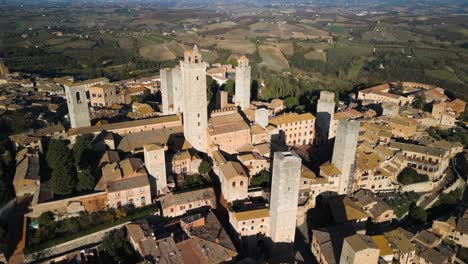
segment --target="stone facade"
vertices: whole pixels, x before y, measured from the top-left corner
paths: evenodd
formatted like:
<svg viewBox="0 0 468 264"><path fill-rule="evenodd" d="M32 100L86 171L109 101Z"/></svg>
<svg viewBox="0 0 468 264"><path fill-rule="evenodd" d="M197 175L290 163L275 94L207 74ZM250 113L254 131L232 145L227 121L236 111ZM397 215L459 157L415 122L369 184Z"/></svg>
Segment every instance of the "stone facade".
<svg viewBox="0 0 468 264"><path fill-rule="evenodd" d="M334 145L332 160L332 162L338 169L341 172L339 188L338 194L346 194L352 191L349 186L352 182L353 177L352 176L353 172L352 168L355 161L357 141L359 134L359 130L360 122L356 121L340 120L338 124L337 133Z"/></svg>
<svg viewBox="0 0 468 264"><path fill-rule="evenodd" d="M115 86L111 84L101 84L103 85L93 86L88 88L90 96L90 102L91 106L96 107L110 108L113 104L120 104L124 103L124 97L118 94Z"/></svg>
<svg viewBox="0 0 468 264"><path fill-rule="evenodd" d="M71 126L73 128L85 127L91 125L89 112L87 99L86 94L86 85L75 85L69 86L65 85L65 91Z"/></svg>
<svg viewBox="0 0 468 264"><path fill-rule="evenodd" d="M173 102L174 106L173 107L173 111L177 113L181 113L184 112L184 92L182 84L182 74L181 69L180 67L176 67L172 69L172 73L173 91L173 98L178 98L178 100L174 100Z"/></svg>
<svg viewBox="0 0 468 264"><path fill-rule="evenodd" d="M269 110L265 108L259 108L255 110L255 123L259 125L264 129L268 126Z"/></svg>
<svg viewBox="0 0 468 264"><path fill-rule="evenodd" d="M167 179L165 155L165 148L154 144L144 145L144 161L150 177L150 182L152 194L161 195L165 193L167 189Z"/></svg>
<svg viewBox="0 0 468 264"><path fill-rule="evenodd" d="M301 173L301 159L295 152L275 152L274 155L270 207L270 215L271 219L270 228L270 237L273 242L277 243L281 242L286 243L290 243L294 242L296 226L298 197L299 197L299 184Z"/></svg>
<svg viewBox="0 0 468 264"><path fill-rule="evenodd" d="M335 95L333 92L325 91L321 91L317 106L316 122L317 134L316 139L318 143L324 143L328 141L331 122L334 115L335 109Z"/></svg>
<svg viewBox="0 0 468 264"><path fill-rule="evenodd" d="M280 143L283 143L289 146L300 146L313 143L315 135L315 118L312 114L308 113L301 114L293 113L289 113L283 115L274 117L269 120L269 122L272 126L270 132L272 141L276 141Z"/></svg>
<svg viewBox="0 0 468 264"><path fill-rule="evenodd" d="M248 190L249 180L248 173L244 169L241 164L237 162L232 162L230 161L221 165L219 169L219 178L221 186L221 190L224 198L227 202L231 202L237 200L241 200L247 198L248 194Z"/></svg>
<svg viewBox="0 0 468 264"><path fill-rule="evenodd" d="M161 87L161 88L162 110L163 114L171 114L175 112L174 109L174 93L173 86L174 88L172 70L169 68L160 69Z"/></svg>
<svg viewBox="0 0 468 264"><path fill-rule="evenodd" d="M342 251L341 250L340 264L351 264L374 263L378 263L380 251L374 241L368 236L364 235L357 234L344 239Z"/></svg>
<svg viewBox="0 0 468 264"><path fill-rule="evenodd" d="M208 117L207 108L206 73L207 63L203 62L197 46L194 46L194 49L190 51L186 51L184 55L184 61L180 62L182 77L182 85L184 96L184 108L183 106L184 113L183 117L184 123L184 133L185 137L196 150L206 152L207 146L207 139Z"/></svg>
<svg viewBox="0 0 468 264"><path fill-rule="evenodd" d="M251 66L249 66L249 60L243 55L238 61L238 65L236 68L235 91L235 104L242 109L247 109L250 105L250 95L251 73Z"/></svg>

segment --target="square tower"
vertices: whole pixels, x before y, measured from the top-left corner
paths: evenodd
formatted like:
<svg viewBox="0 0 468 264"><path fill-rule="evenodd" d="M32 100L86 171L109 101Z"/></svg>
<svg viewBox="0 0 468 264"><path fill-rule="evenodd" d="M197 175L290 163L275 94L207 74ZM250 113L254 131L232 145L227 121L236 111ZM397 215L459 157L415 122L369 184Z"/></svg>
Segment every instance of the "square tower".
<svg viewBox="0 0 468 264"><path fill-rule="evenodd" d="M238 61L238 66L236 67L235 84L235 104L242 109L247 109L250 105L251 72L251 66L249 66L249 60L245 56L241 56Z"/></svg>
<svg viewBox="0 0 468 264"><path fill-rule="evenodd" d="M165 68L160 70L161 86L162 109L163 114L167 115L168 114L173 114L174 112L174 106L173 85L173 81L172 70L169 68Z"/></svg>
<svg viewBox="0 0 468 264"><path fill-rule="evenodd" d="M172 84L173 104L173 109L174 113L182 113L183 111L184 100L184 96L182 84L182 76L181 69L180 67L176 67L172 69Z"/></svg>
<svg viewBox="0 0 468 264"><path fill-rule="evenodd" d="M335 95L333 92L325 91L321 91L319 99L317 105L316 123L317 127L317 139L319 143L323 143L328 142L329 136L330 125L334 115L335 109Z"/></svg>
<svg viewBox="0 0 468 264"><path fill-rule="evenodd" d="M341 172L339 183L339 187L338 194L349 194L352 190L348 186L352 184L353 178L353 169L355 161L357 143L359 132L360 122L355 120L351 120L341 119L338 123L333 152L332 158L332 162Z"/></svg>
<svg viewBox="0 0 468 264"><path fill-rule="evenodd" d="M301 172L301 158L294 152L274 152L273 169L270 204L270 236L273 242L278 243L278 242L289 243L294 242L295 235L298 204L299 188Z"/></svg>
<svg viewBox="0 0 468 264"><path fill-rule="evenodd" d="M73 85L67 86L69 85L64 85L67 103L71 125L72 128L86 127L91 125L90 121L90 117L88 103L86 93L86 85Z"/></svg>
<svg viewBox="0 0 468 264"><path fill-rule="evenodd" d="M185 137L195 149L202 152L206 152L207 144L208 111L206 75L207 63L203 62L200 54L196 45L195 45L193 50L187 51L184 54L184 60L180 62L182 79L183 97L183 109L184 133Z"/></svg>
<svg viewBox="0 0 468 264"><path fill-rule="evenodd" d="M144 162L150 176L150 181L151 191L153 195L164 195L167 191L167 182L166 169L165 152L165 148L155 144L144 145Z"/></svg>

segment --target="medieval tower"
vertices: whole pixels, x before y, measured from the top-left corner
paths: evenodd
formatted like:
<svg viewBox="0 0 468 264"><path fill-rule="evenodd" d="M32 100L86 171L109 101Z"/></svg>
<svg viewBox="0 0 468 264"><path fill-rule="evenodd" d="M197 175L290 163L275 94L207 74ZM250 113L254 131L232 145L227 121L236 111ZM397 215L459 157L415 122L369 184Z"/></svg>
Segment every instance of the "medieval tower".
<svg viewBox="0 0 468 264"><path fill-rule="evenodd" d="M357 141L358 140L360 123L359 121L342 119L338 123L333 152L332 158L332 162L341 172L339 183L339 194L348 194L352 191L350 187L352 183L353 179L353 169L355 161Z"/></svg>
<svg viewBox="0 0 468 264"><path fill-rule="evenodd" d="M246 109L250 106L250 102L251 90L250 92L251 84L251 66L249 66L249 60L245 56L241 56L238 61L238 66L236 67L235 84L235 104L242 109Z"/></svg>
<svg viewBox="0 0 468 264"><path fill-rule="evenodd" d="M71 125L72 128L76 128L83 127L91 125L90 121L90 117L87 99L86 94L86 85L64 85L67 103Z"/></svg>
<svg viewBox="0 0 468 264"><path fill-rule="evenodd" d="M335 109L335 95L333 92L325 91L321 91L319 99L317 105L316 121L317 129L317 139L319 143L326 143L329 139L330 125L334 115Z"/></svg>
<svg viewBox="0 0 468 264"><path fill-rule="evenodd" d="M299 189L301 170L301 158L294 152L274 152L273 169L270 204L270 237L274 243L290 243L294 242L295 235L298 204Z"/></svg>
<svg viewBox="0 0 468 264"><path fill-rule="evenodd" d="M165 148L155 144L151 144L147 145L144 145L144 162L150 176L150 182L151 190L152 194L159 195L165 194L167 191L166 160L165 162Z"/></svg>
<svg viewBox="0 0 468 264"><path fill-rule="evenodd" d="M173 88L173 84L172 69L168 68L160 69L161 87L162 109L163 114L168 115L166 114L171 114L175 111L173 111L174 103Z"/></svg>
<svg viewBox="0 0 468 264"><path fill-rule="evenodd" d="M193 147L199 151L206 152L207 144L207 130L208 116L207 109L208 105L207 100L207 93L206 74L207 64L201 60L201 56L196 45L195 45L193 50L184 52L184 60L180 61L183 93L183 111L184 133L185 137Z"/></svg>
<svg viewBox="0 0 468 264"><path fill-rule="evenodd" d="M182 113L183 111L184 97L182 83L182 76L181 69L180 67L176 67L172 69L172 85L173 105L173 109L174 113Z"/></svg>

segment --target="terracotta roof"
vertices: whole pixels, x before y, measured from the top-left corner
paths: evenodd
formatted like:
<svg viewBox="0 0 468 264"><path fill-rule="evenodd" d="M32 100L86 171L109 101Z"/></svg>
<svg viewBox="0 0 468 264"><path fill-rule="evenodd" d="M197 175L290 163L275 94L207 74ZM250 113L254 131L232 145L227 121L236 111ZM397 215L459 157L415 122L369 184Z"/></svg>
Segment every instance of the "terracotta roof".
<svg viewBox="0 0 468 264"><path fill-rule="evenodd" d="M394 248L399 251L398 253L402 255L411 252L415 251L415 247L410 241L406 234L408 232L407 231L401 228L397 228L397 229L384 233L384 235L391 244L391 247Z"/></svg>
<svg viewBox="0 0 468 264"><path fill-rule="evenodd" d="M65 127L64 129L63 125L59 124L60 125L54 125L43 128L36 130L33 134L33 136L39 137L43 137L54 133L61 132L65 132Z"/></svg>
<svg viewBox="0 0 468 264"><path fill-rule="evenodd" d="M36 142L41 140L40 138L28 135L24 133L19 134L13 135L9 137L11 140L19 145L23 145L21 146L27 145L31 143Z"/></svg>
<svg viewBox="0 0 468 264"><path fill-rule="evenodd" d="M324 175L325 176L337 176L341 174L341 172L334 164L328 163L326 163L320 166L320 170Z"/></svg>
<svg viewBox="0 0 468 264"><path fill-rule="evenodd" d="M205 188L203 189L183 192L179 193L175 193L168 195L164 196L161 200L161 206L163 209L175 205L180 205L192 202L203 200L210 200L214 203L215 199L215 195L213 189L211 188Z"/></svg>
<svg viewBox="0 0 468 264"><path fill-rule="evenodd" d="M346 111L335 113L333 118L334 120L349 119L353 119L362 117L362 113L354 109L351 109Z"/></svg>
<svg viewBox="0 0 468 264"><path fill-rule="evenodd" d="M270 216L268 208L265 208L261 209L254 210L239 212L235 212L234 215L237 221L243 221L250 220L254 219L265 218Z"/></svg>
<svg viewBox="0 0 468 264"><path fill-rule="evenodd" d="M147 175L143 175L145 176L139 176L115 180L108 182L108 186L107 187L108 192L114 192L126 190L143 187L148 186L150 185L149 180Z"/></svg>
<svg viewBox="0 0 468 264"><path fill-rule="evenodd" d="M390 246L389 247L390 242L382 235L378 235L374 236L371 236L372 239L377 246L380 250L380 256L385 257L383 256L393 255L394 253Z"/></svg>
<svg viewBox="0 0 468 264"><path fill-rule="evenodd" d="M220 170L225 178L229 180L235 177L241 176L242 177L248 177L248 174L239 162L235 162L229 161L227 163L223 164L220 166Z"/></svg>
<svg viewBox="0 0 468 264"><path fill-rule="evenodd" d="M378 249L377 245L375 243L369 236L360 234L356 234L345 238L345 241L353 248L354 252L363 251L363 250L372 249Z"/></svg>
<svg viewBox="0 0 468 264"><path fill-rule="evenodd" d="M316 118L310 113L299 114L297 113L289 113L284 115L276 116L274 117L269 120L269 123L276 126L280 126L286 124L294 123L297 122L301 122L310 120L314 120Z"/></svg>
<svg viewBox="0 0 468 264"><path fill-rule="evenodd" d="M266 131L260 126L261 125L255 124L251 126L251 134L253 135L257 135L266 133Z"/></svg>
<svg viewBox="0 0 468 264"><path fill-rule="evenodd" d="M165 116L153 118L137 120L123 122L115 123L105 124L98 126L92 126L76 128L71 128L68 132L69 136L89 133L97 133L104 130L109 131L120 129L151 125L168 123L171 122L181 122L180 116L176 115L171 115L169 116Z"/></svg>
<svg viewBox="0 0 468 264"><path fill-rule="evenodd" d="M24 179L29 180L35 181L39 181L40 179L39 171L40 167L39 162L39 158L35 157L28 157L24 159L17 165L14 178L14 182L20 181Z"/></svg>
<svg viewBox="0 0 468 264"><path fill-rule="evenodd" d="M208 130L210 135L216 135L235 132L235 131L248 130L250 129L246 122L245 122L238 112L233 114L231 114L213 117L210 118L209 123Z"/></svg>

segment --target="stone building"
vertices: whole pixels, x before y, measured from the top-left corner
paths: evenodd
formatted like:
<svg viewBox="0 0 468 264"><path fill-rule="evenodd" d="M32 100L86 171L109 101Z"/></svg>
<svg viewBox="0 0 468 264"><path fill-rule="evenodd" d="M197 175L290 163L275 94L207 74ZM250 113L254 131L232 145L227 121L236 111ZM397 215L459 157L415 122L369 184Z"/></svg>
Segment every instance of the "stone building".
<svg viewBox="0 0 468 264"><path fill-rule="evenodd" d="M71 127L74 128L86 127L91 125L87 98L86 93L87 87L84 85L74 84L69 85L64 85L67 103L68 108Z"/></svg>
<svg viewBox="0 0 468 264"><path fill-rule="evenodd" d="M259 234L268 235L269 233L270 218L270 214L268 208L256 208L251 210L229 211L229 221L234 229L235 229L240 236L251 236Z"/></svg>
<svg viewBox="0 0 468 264"><path fill-rule="evenodd" d="M352 120L350 121L343 119L338 124L337 133L334 145L332 160L332 164L334 164L341 173L338 194L346 194L352 191L350 187L348 187L352 184L353 178L353 168L355 161L357 141L358 139L360 122Z"/></svg>
<svg viewBox="0 0 468 264"><path fill-rule="evenodd" d="M112 84L103 84L89 87L88 89L90 97L90 104L94 107L98 107L109 108L116 104L124 104L124 99L123 95L118 94L116 87Z"/></svg>
<svg viewBox="0 0 468 264"><path fill-rule="evenodd" d="M317 132L316 139L318 143L324 143L328 141L331 122L334 116L335 108L335 95L333 92L325 91L321 91L319 99L317 105L316 124Z"/></svg>
<svg viewBox="0 0 468 264"><path fill-rule="evenodd" d="M177 100L173 100L173 111L176 113L180 113L184 112L184 92L182 84L182 75L181 68L177 66L176 67L172 69L172 80L173 98L177 98Z"/></svg>
<svg viewBox="0 0 468 264"><path fill-rule="evenodd" d="M241 56L238 61L238 66L236 67L235 88L235 102L236 106L238 106L242 109L247 109L250 105L250 99L251 77L251 68L249 65L249 60L245 56Z"/></svg>
<svg viewBox="0 0 468 264"><path fill-rule="evenodd" d="M172 73L172 69L168 68L165 68L160 70L161 85L161 90L162 110L163 114L171 114L175 112L174 109L174 89L173 91L174 86ZM180 100L183 98L178 98L176 99Z"/></svg>
<svg viewBox="0 0 468 264"><path fill-rule="evenodd" d="M315 134L315 118L312 114L308 113L301 114L293 113L289 113L282 115L273 117L269 121L271 128L269 125L270 130L271 140L283 143L289 146L300 146L313 143Z"/></svg>
<svg viewBox="0 0 468 264"><path fill-rule="evenodd" d="M165 196L160 201L161 205L162 215L166 217L175 217L183 215L189 211L197 210L203 207L216 208L216 199L214 191L212 188L205 188L191 191L187 191L179 193L172 193Z"/></svg>
<svg viewBox="0 0 468 264"><path fill-rule="evenodd" d="M202 161L201 157L187 149L179 151L172 156L171 161L171 173L176 174L187 174L189 175L198 173L198 170L200 165Z"/></svg>
<svg viewBox="0 0 468 264"><path fill-rule="evenodd" d="M186 51L184 54L184 60L180 62L182 78L183 98L184 105L183 108L184 113L183 117L184 129L184 133L185 137L195 149L202 152L206 152L208 144L207 139L208 117L207 109L208 105L207 101L206 74L207 63L203 62L200 54L196 45L195 45L193 50Z"/></svg>
<svg viewBox="0 0 468 264"><path fill-rule="evenodd" d="M248 194L249 174L245 170L241 164L237 162L228 161L224 164L220 165L219 172L219 178L221 186L221 190L224 198L227 202L231 202L237 200L241 200L247 198Z"/></svg>
<svg viewBox="0 0 468 264"><path fill-rule="evenodd" d="M19 197L25 195L33 195L40 186L40 176L39 171L40 169L39 158L34 156L27 156L17 163L15 174L13 181L13 184L15 191L16 196Z"/></svg>
<svg viewBox="0 0 468 264"><path fill-rule="evenodd" d="M167 192L167 178L166 165L165 154L166 148L155 144L144 145L144 162L150 176L150 180L151 190L153 195L161 195Z"/></svg>
<svg viewBox="0 0 468 264"><path fill-rule="evenodd" d="M351 264L374 263L378 263L380 251L374 241L369 236L358 234L344 238L343 245L339 264Z"/></svg>
<svg viewBox="0 0 468 264"><path fill-rule="evenodd" d="M296 226L297 212L298 208L297 207L299 195L299 184L301 173L301 159L295 152L274 152L273 169L270 204L270 237L274 243L290 243L294 242Z"/></svg>
<svg viewBox="0 0 468 264"><path fill-rule="evenodd" d="M259 125L264 129L268 126L269 110L265 108L257 108L255 111L255 123Z"/></svg>
<svg viewBox="0 0 468 264"><path fill-rule="evenodd" d="M210 144L215 145L218 149L226 152L230 154L237 153L240 148L251 143L251 138L250 129L239 113L233 113L235 114L230 114L211 117L209 121L208 132L210 140Z"/></svg>

